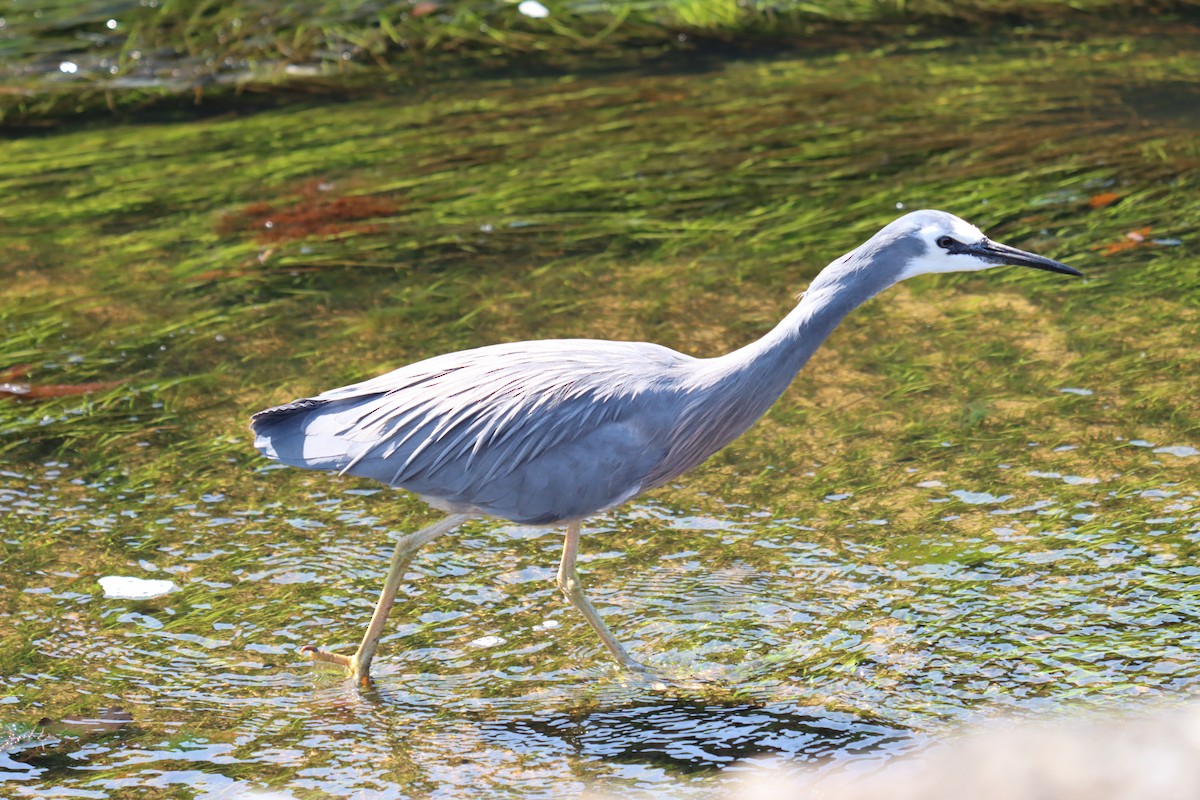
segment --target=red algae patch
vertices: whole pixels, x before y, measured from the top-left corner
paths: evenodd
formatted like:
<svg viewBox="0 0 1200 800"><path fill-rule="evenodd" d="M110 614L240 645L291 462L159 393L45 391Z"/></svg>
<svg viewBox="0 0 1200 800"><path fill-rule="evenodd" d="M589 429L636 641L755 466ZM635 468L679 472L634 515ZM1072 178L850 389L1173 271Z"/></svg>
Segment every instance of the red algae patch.
<svg viewBox="0 0 1200 800"><path fill-rule="evenodd" d="M318 179L307 182L300 187L295 202L285 205L259 201L248 204L239 211L224 215L217 226L217 232L224 235L242 231L255 232L257 241L265 244L282 242L314 237L331 237L350 232L373 232L373 227L363 221L393 215L400 206L389 198L366 194L335 195L336 184Z"/></svg>

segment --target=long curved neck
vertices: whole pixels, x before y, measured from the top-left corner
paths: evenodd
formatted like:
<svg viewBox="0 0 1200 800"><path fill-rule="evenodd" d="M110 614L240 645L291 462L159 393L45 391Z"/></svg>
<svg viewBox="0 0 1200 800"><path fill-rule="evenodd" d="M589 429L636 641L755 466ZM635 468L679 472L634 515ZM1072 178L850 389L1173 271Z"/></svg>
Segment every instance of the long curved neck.
<svg viewBox="0 0 1200 800"><path fill-rule="evenodd" d="M797 306L765 336L736 351L717 358L695 360L673 373L670 408L675 414L675 424L664 433L667 454L648 476L642 489L660 485L700 463L746 431L777 400L811 356L849 312L907 275L907 267L926 252L924 240L912 235L906 222L886 227L862 245L828 265L817 275Z"/></svg>
<svg viewBox="0 0 1200 800"><path fill-rule="evenodd" d="M866 286L855 266L839 260L822 271L812 283L799 302L772 330L759 339L736 351L710 361L708 369L720 385L732 383L731 390L742 389L737 394L770 397L760 414L784 391L798 372L843 319L854 309L890 285Z"/></svg>
<svg viewBox="0 0 1200 800"><path fill-rule="evenodd" d="M682 379L681 390L685 401L673 430L669 455L647 481L646 486L660 485L703 461L751 427L780 396L813 353L850 311L889 285L865 286L857 264L843 257L819 274L799 303L776 327L758 340L724 356L698 360Z"/></svg>
<svg viewBox="0 0 1200 800"><path fill-rule="evenodd" d="M725 357L744 363L743 369L748 369L759 377L776 374L783 378L786 386L843 319L855 308L868 298L853 298L837 291L838 285L822 286L816 282L801 298L799 303L770 331L758 340Z"/></svg>

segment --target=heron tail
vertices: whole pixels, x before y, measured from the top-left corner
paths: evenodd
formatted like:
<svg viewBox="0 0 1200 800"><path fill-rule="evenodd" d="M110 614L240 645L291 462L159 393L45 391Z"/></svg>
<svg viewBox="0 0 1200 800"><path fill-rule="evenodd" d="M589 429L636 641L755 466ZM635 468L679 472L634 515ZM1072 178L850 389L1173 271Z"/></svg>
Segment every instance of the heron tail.
<svg viewBox="0 0 1200 800"><path fill-rule="evenodd" d="M264 410L252 415L250 427L255 436L254 446L267 458L289 465L314 469L337 468L314 452L311 445L306 447L306 442L309 438L308 425L312 412L319 412L332 401L315 398L306 398Z"/></svg>

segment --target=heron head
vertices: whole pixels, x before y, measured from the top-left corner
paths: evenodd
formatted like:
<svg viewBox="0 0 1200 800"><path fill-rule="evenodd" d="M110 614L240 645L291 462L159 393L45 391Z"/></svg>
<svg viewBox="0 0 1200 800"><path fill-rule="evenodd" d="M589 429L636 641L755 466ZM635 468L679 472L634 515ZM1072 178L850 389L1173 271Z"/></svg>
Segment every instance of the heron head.
<svg viewBox="0 0 1200 800"><path fill-rule="evenodd" d="M1047 271L1078 276L1083 274L1060 262L990 240L975 226L951 214L941 211L925 210L910 213L890 224L879 233L896 228L892 233L920 245L910 247L911 254L906 258L897 278L902 280L918 275L930 273L975 271L1008 265L1024 266Z"/></svg>

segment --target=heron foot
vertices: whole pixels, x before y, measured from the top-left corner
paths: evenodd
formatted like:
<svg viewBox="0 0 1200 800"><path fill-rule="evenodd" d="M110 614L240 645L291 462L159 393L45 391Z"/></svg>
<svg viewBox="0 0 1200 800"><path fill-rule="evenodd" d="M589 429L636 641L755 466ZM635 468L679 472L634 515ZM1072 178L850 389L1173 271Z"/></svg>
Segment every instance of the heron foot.
<svg viewBox="0 0 1200 800"><path fill-rule="evenodd" d="M653 668L635 661L630 660L621 664L625 674L636 682L644 684L650 688L662 689L679 687L685 683L680 681L677 677L666 674Z"/></svg>
<svg viewBox="0 0 1200 800"><path fill-rule="evenodd" d="M366 685L370 683L369 670L369 664L361 664L357 651L353 656L348 656L324 651L312 645L303 645L298 652L313 661L338 665L345 669L362 684Z"/></svg>
<svg viewBox="0 0 1200 800"><path fill-rule="evenodd" d="M723 681L715 677L707 677L694 673L670 674L631 660L621 664L627 676L633 680L653 689L677 689L699 691L710 691L724 685Z"/></svg>

